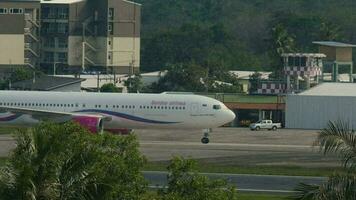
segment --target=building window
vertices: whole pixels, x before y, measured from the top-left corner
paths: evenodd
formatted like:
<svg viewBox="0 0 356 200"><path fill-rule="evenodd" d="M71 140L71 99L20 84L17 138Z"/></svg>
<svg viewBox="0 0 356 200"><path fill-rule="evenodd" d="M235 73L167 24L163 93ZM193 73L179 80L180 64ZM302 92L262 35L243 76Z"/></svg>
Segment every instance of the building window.
<svg viewBox="0 0 356 200"><path fill-rule="evenodd" d="M114 18L114 8L109 8L108 14L108 18L109 20L113 20Z"/></svg>
<svg viewBox="0 0 356 200"><path fill-rule="evenodd" d="M68 42L66 38L58 38L58 47L61 48L67 48L68 46Z"/></svg>
<svg viewBox="0 0 356 200"><path fill-rule="evenodd" d="M56 24L54 23L49 23L47 32L50 33L55 33L56 31Z"/></svg>
<svg viewBox="0 0 356 200"><path fill-rule="evenodd" d="M55 39L52 37L48 38L47 37L44 41L44 46L47 47L54 48L55 46Z"/></svg>
<svg viewBox="0 0 356 200"><path fill-rule="evenodd" d="M48 18L49 16L50 9L47 7L43 7L41 10L41 17L44 19Z"/></svg>
<svg viewBox="0 0 356 200"><path fill-rule="evenodd" d="M23 13L23 9L21 8L10 8L9 11L9 13L14 14L22 14Z"/></svg>
<svg viewBox="0 0 356 200"><path fill-rule="evenodd" d="M44 52L44 62L48 62L52 63L54 60L54 53L52 52Z"/></svg>
<svg viewBox="0 0 356 200"><path fill-rule="evenodd" d="M108 26L108 33L111 35L113 35L113 23L109 23Z"/></svg>
<svg viewBox="0 0 356 200"><path fill-rule="evenodd" d="M0 14L7 14L7 9L5 8L0 8Z"/></svg>
<svg viewBox="0 0 356 200"><path fill-rule="evenodd" d="M58 58L58 62L66 63L67 61L67 54L68 53L62 52L57 54Z"/></svg>
<svg viewBox="0 0 356 200"><path fill-rule="evenodd" d="M58 20L59 19L68 19L68 15L69 11L67 7L59 7L57 11Z"/></svg>
<svg viewBox="0 0 356 200"><path fill-rule="evenodd" d="M58 23L58 33L67 33L68 31L68 23Z"/></svg>

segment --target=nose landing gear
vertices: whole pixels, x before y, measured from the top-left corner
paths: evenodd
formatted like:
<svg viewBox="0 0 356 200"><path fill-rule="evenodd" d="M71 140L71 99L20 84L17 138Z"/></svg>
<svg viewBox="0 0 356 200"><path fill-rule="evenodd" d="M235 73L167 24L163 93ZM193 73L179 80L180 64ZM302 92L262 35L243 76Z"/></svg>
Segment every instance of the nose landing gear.
<svg viewBox="0 0 356 200"><path fill-rule="evenodd" d="M208 128L210 129L204 129L203 131L203 135L204 135L202 139L201 140L202 143L204 144L208 144L210 141L208 137L209 137L210 132L212 132L212 129Z"/></svg>

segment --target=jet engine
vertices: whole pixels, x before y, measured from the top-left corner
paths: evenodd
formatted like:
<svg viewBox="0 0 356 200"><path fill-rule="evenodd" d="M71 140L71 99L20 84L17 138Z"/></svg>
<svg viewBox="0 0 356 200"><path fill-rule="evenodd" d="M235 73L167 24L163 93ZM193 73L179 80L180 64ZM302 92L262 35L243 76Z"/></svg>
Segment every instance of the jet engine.
<svg viewBox="0 0 356 200"><path fill-rule="evenodd" d="M103 131L103 120L101 117L93 116L75 116L72 120L75 122L79 123L82 126L89 130L90 132L95 133L102 133Z"/></svg>

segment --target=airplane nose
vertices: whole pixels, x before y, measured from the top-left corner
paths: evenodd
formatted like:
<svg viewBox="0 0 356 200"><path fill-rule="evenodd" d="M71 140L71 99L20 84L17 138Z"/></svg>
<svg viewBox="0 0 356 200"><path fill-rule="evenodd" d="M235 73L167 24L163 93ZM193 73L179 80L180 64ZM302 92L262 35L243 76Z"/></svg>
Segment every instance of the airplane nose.
<svg viewBox="0 0 356 200"><path fill-rule="evenodd" d="M231 110L229 110L229 115L228 113L229 117L229 122L233 121L236 117L235 113Z"/></svg>

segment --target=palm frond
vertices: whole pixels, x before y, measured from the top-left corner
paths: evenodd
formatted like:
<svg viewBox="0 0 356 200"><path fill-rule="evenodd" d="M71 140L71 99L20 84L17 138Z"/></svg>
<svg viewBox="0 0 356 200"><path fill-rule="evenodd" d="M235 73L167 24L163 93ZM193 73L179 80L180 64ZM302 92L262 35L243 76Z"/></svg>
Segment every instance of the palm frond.
<svg viewBox="0 0 356 200"><path fill-rule="evenodd" d="M355 170L356 164L356 132L352 129L350 127L348 123L340 121L333 122L329 122L326 128L321 131L317 139L315 144L320 145L320 150L325 154L335 153L342 158L344 167Z"/></svg>
<svg viewBox="0 0 356 200"><path fill-rule="evenodd" d="M356 174L337 174L330 177L327 182L319 186L317 185L312 185L300 183L295 190L297 192L292 197L293 199L298 200L331 200L329 199L336 200L351 200L356 199Z"/></svg>

